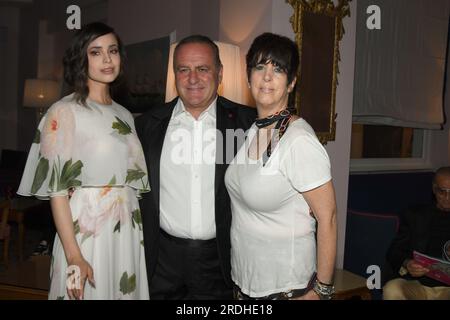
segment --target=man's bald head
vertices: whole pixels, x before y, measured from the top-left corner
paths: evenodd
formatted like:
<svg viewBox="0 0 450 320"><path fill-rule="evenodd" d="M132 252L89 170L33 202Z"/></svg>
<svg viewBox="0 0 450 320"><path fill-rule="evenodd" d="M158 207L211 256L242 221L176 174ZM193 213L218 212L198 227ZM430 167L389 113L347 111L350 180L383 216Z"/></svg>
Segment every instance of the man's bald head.
<svg viewBox="0 0 450 320"><path fill-rule="evenodd" d="M433 184L433 192L436 198L438 208L444 211L450 211L450 166L442 167L437 170L434 177Z"/></svg>

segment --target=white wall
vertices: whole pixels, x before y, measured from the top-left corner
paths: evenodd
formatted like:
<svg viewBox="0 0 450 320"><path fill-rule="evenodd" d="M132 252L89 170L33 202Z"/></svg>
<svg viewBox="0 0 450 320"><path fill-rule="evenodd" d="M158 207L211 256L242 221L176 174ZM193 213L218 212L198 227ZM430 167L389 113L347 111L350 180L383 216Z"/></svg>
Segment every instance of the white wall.
<svg viewBox="0 0 450 320"><path fill-rule="evenodd" d="M446 112L447 118L447 122L444 126L444 130L433 130L430 135L431 136L430 147L429 156L430 154L430 162L432 169L436 169L443 166L450 166L450 124L448 123L450 114L450 109L447 105Z"/></svg>
<svg viewBox="0 0 450 320"><path fill-rule="evenodd" d="M214 40L218 40L219 20L219 0L130 0L125 3L123 0L108 0L108 17L107 21L118 32L125 44L137 43L153 39L164 37L175 31L177 41L189 35L199 33L208 36Z"/></svg>
<svg viewBox="0 0 450 320"><path fill-rule="evenodd" d="M254 38L264 32L268 32L272 31L272 9L273 0L220 0L220 19L219 40L223 42L234 44L240 47L242 76L243 104L254 105L254 103L247 86L247 78L245 70L245 56ZM275 0L275 2L282 3L280 0Z"/></svg>
<svg viewBox="0 0 450 320"><path fill-rule="evenodd" d="M191 14L191 34L200 34L205 35L209 37L214 40L218 40L219 34L219 22L220 0L191 0L193 5L195 4L195 8L192 9Z"/></svg>
<svg viewBox="0 0 450 320"><path fill-rule="evenodd" d="M272 3L272 32L275 33L284 35L294 39L295 35L293 31L292 25L290 21L290 17L292 16L293 12L292 6L285 1L275 0Z"/></svg>
<svg viewBox="0 0 450 320"><path fill-rule="evenodd" d="M439 166L449 166L450 164L450 106L450 46L448 43L447 61L446 80L445 97L444 101L446 120L447 122L444 128L444 132L441 134L444 136L443 141L441 146L441 150L437 151L440 155L441 153L443 159ZM445 148L447 148L447 152L445 152ZM448 36L450 39L450 34Z"/></svg>
<svg viewBox="0 0 450 320"><path fill-rule="evenodd" d="M125 44L137 43L166 36L175 30L177 31L177 38L180 39L190 34L191 30L191 4L192 0L136 0L124 2L123 0L109 0L108 5L108 23L114 27L123 40Z"/></svg>
<svg viewBox="0 0 450 320"><path fill-rule="evenodd" d="M39 24L39 29L38 60L38 67L37 78L48 79L54 79L54 74L57 69L57 60L55 56L55 35L47 33L48 21L41 20ZM62 62L58 61L60 65Z"/></svg>
<svg viewBox="0 0 450 320"><path fill-rule="evenodd" d="M338 211L338 248L337 265L342 268L343 264L345 243L345 236L347 209L348 185L350 158L351 130L353 99L354 70L355 62L356 34L356 12L357 4L355 0L350 3L350 17L347 17L343 20L345 33L340 44L340 52L341 60L339 64L338 86L336 93L336 111L337 115L336 124L336 140L327 144L326 148L331 158L332 166L332 173L336 190L336 196Z"/></svg>

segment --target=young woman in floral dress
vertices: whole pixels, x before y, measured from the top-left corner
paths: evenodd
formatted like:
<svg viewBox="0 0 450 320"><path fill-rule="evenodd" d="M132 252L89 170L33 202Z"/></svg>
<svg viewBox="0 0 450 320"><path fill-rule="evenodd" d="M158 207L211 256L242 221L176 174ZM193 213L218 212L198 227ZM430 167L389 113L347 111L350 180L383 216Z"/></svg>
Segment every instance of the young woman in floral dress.
<svg viewBox="0 0 450 320"><path fill-rule="evenodd" d="M138 201L141 192L149 192L149 186L144 155L135 131L133 118L129 111L112 100L110 94L110 85L116 81L122 69L123 47L119 38L110 27L102 23L93 23L83 27L75 36L64 57L64 80L73 87L74 93L63 98L51 106L39 125L36 136L31 148L18 193L22 195L50 199L55 224L58 232L55 241L51 266L51 279L49 299L149 299L141 219Z"/></svg>

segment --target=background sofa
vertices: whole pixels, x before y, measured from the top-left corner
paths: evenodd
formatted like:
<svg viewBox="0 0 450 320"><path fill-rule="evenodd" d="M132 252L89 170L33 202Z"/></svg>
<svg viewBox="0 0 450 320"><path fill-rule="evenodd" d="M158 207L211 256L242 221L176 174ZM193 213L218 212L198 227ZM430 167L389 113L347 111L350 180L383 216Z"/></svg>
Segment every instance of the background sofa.
<svg viewBox="0 0 450 320"><path fill-rule="evenodd" d="M433 171L425 172L388 173L380 174L352 174L349 178L348 207L344 261L344 269L351 271L366 278L372 273L366 273L368 265L376 265L380 267L382 278L382 285L395 275L386 262L385 256L389 246L398 229L399 223L399 212L411 205L429 203L433 200L432 186ZM381 290L373 290L373 299L381 299Z"/></svg>

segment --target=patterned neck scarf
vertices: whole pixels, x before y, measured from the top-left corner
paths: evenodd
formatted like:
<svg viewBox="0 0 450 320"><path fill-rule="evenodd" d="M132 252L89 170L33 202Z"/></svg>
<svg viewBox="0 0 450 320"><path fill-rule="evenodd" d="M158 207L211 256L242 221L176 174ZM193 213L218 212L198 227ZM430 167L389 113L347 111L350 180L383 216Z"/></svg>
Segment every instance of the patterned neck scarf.
<svg viewBox="0 0 450 320"><path fill-rule="evenodd" d="M256 119L255 123L258 128L263 128L268 126L274 123L286 118L291 117L291 110L287 109L282 109L284 110L279 111L276 113L264 118Z"/></svg>
<svg viewBox="0 0 450 320"><path fill-rule="evenodd" d="M275 147L278 142L284 134L287 128L292 117L293 109L284 109L265 118L257 119L254 124L260 129L268 126L276 122L276 124L274 129L278 131L278 136L270 141L265 152L263 154L263 166L265 166ZM272 146L272 141L274 142Z"/></svg>

